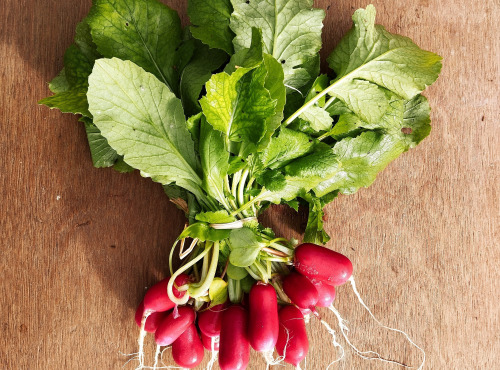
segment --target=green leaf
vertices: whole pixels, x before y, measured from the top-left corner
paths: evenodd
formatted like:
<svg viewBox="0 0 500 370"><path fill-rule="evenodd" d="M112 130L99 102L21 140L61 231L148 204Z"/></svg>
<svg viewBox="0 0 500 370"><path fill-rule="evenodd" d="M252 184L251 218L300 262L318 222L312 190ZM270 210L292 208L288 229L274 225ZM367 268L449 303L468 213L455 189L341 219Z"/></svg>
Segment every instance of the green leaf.
<svg viewBox="0 0 500 370"><path fill-rule="evenodd" d="M333 124L333 120L329 113L323 109L318 106L312 106L303 112L299 117L300 118L308 122L311 128L316 132L329 130Z"/></svg>
<svg viewBox="0 0 500 370"><path fill-rule="evenodd" d="M234 34L229 27L230 18L232 11L232 6L230 0L188 0L188 15L192 23L191 30L192 35L210 47L224 50L229 54L233 54L233 47L232 42Z"/></svg>
<svg viewBox="0 0 500 370"><path fill-rule="evenodd" d="M325 180L334 177L339 170L339 162L335 153L325 144L317 146L316 151L293 161L288 165L284 167L284 174L277 171L266 171L261 178L256 179L261 182L263 178L267 180L264 183L265 189L262 194L255 198L259 200L265 200L274 203L280 203L282 200L289 201L309 191Z"/></svg>
<svg viewBox="0 0 500 370"><path fill-rule="evenodd" d="M202 182L196 171L198 164L195 154L193 142L187 129L181 102L154 76L131 62L114 58L98 60L89 79L88 100L95 124L117 153L124 156L126 162L133 167L139 169L143 175L163 184L175 183L199 196Z"/></svg>
<svg viewBox="0 0 500 370"><path fill-rule="evenodd" d="M80 114L86 117L92 117L88 109L88 105L86 97L86 88L77 88L65 92L61 92L43 99L37 103L42 104L52 109L56 108L60 110L61 112L66 113Z"/></svg>
<svg viewBox="0 0 500 370"><path fill-rule="evenodd" d="M384 90L386 89L406 99L411 99L422 91L436 80L441 69L441 57L435 54L421 49L408 38L389 33L381 25L375 25L375 8L371 4L365 9L358 9L353 16L354 26L333 52L328 59L329 64L338 76L331 86L327 88L329 94L338 98L351 110L362 119L369 123L376 123L382 117L388 105Z"/></svg>
<svg viewBox="0 0 500 370"><path fill-rule="evenodd" d="M126 60L130 60L154 75L174 92L178 90L178 73L176 69L177 56L176 50L182 39L182 31L178 13L156 0L95 0L88 17L88 23L91 29L92 38L97 46L99 53L108 58L116 57Z"/></svg>
<svg viewBox="0 0 500 370"><path fill-rule="evenodd" d="M377 174L385 168L389 163L400 155L405 150L400 140L392 135L376 131L368 131L354 138L347 137L336 144L333 148L333 152L337 155L340 162L340 169L336 174L317 185L314 189L316 195L321 196L338 189L341 193L350 194L355 192L361 187L366 187L372 184L375 179Z"/></svg>
<svg viewBox="0 0 500 370"><path fill-rule="evenodd" d="M206 82L210 79L212 72L220 67L227 60L227 55L222 51L215 49L210 49L205 45L200 42L196 42L193 57L182 71L180 78L180 97L182 101L186 115L190 116L202 111L198 101L199 97Z"/></svg>
<svg viewBox="0 0 500 370"><path fill-rule="evenodd" d="M65 92L69 90L70 89L70 85L68 81L67 81L65 69L64 67L57 76L49 83L49 90L55 94Z"/></svg>
<svg viewBox="0 0 500 370"><path fill-rule="evenodd" d="M231 264L238 267L248 267L255 261L258 256L261 249L261 245L257 239L256 235L251 229L244 227L244 228L232 230L229 239L229 246L231 250L229 258Z"/></svg>
<svg viewBox="0 0 500 370"><path fill-rule="evenodd" d="M266 132L266 121L268 117L274 114L276 102L271 99L269 92L264 86L265 81L259 76L254 77L252 73L246 73L242 77L236 72L231 75L224 72L212 76L206 85L207 95L200 100L201 105L208 122L217 130L223 132L229 140L236 142L243 142L257 145Z"/></svg>
<svg viewBox="0 0 500 370"><path fill-rule="evenodd" d="M236 219L234 216L230 216L227 211L221 210L219 211L214 211L204 212L197 214L196 219L196 220L207 223L211 224L226 223L230 223L236 221Z"/></svg>
<svg viewBox="0 0 500 370"><path fill-rule="evenodd" d="M276 100L275 110L273 114L267 119L266 124L267 128L264 136L259 145L261 150L269 145L269 141L276 130L281 124L284 115L283 114L284 108L286 101L286 88L284 84L284 74L280 63L270 55L264 53L263 58L263 63L255 73L265 73L265 81L264 86L269 92L271 99Z"/></svg>
<svg viewBox="0 0 500 370"><path fill-rule="evenodd" d="M308 135L292 130L286 128L282 128L278 136L272 138L267 148L260 154L259 158L261 162L261 167L263 168L267 167L272 169L276 169L288 163L292 160L302 156L310 152L314 144Z"/></svg>
<svg viewBox="0 0 500 370"><path fill-rule="evenodd" d="M323 230L324 220L323 222L324 213L323 209L324 205L319 198L309 196L307 200L308 200L309 204L309 210L308 219L306 227L304 234L303 243L312 243L320 245L324 245L330 240L330 236Z"/></svg>
<svg viewBox="0 0 500 370"><path fill-rule="evenodd" d="M227 269L227 273L228 277L234 280L241 280L245 278L248 274L248 272L244 268L232 265L233 264L229 263Z"/></svg>
<svg viewBox="0 0 500 370"><path fill-rule="evenodd" d="M106 139L102 135L100 131L93 123L89 122L85 122L85 127L91 153L93 163L96 168L108 167L113 166L116 161L119 157L115 150L110 147Z"/></svg>
<svg viewBox="0 0 500 370"><path fill-rule="evenodd" d="M239 69L238 73L241 75L252 69L256 68L262 64L264 56L263 55L263 51L262 34L260 29L256 28L251 28L251 42L248 48L243 48L239 50L231 57L230 61L224 70L226 73L230 74L234 73L237 69Z"/></svg>
<svg viewBox="0 0 500 370"><path fill-rule="evenodd" d="M234 11L231 17L230 27L236 35L233 42L236 51L249 47L251 35L251 28L254 27L262 30L265 53L270 54L281 63L284 71L285 84L296 89L304 85L311 77L305 66L310 59L316 57L321 47L321 31L323 26L322 21L325 15L323 10L312 8L313 0L290 1L286 0L232 0Z"/></svg>
<svg viewBox="0 0 500 370"><path fill-rule="evenodd" d="M201 242L209 240L214 242L223 240L228 238L231 234L231 230L219 230L211 228L207 223L201 222L196 222L187 227L177 238L179 240L189 237L194 239L196 238L200 240Z"/></svg>
<svg viewBox="0 0 500 370"><path fill-rule="evenodd" d="M225 303L228 298L228 293L227 282L220 278L216 277L213 280L209 288L210 307Z"/></svg>
<svg viewBox="0 0 500 370"><path fill-rule="evenodd" d="M113 169L121 173L129 173L134 171L135 169L129 165L125 162L122 156L119 156L113 166Z"/></svg>
<svg viewBox="0 0 500 370"><path fill-rule="evenodd" d="M406 99L410 99L422 91L436 80L441 69L441 57L435 54L421 49L408 38L387 32L383 26L375 25L376 10L372 4L365 9L358 9L353 16L354 26L330 56L328 60L330 66L340 78L347 76L351 79L359 78L385 88Z"/></svg>
<svg viewBox="0 0 500 370"><path fill-rule="evenodd" d="M247 275L246 277L241 280L240 279L241 288L245 293L249 294L250 291L253 286L256 282L250 275Z"/></svg>
<svg viewBox="0 0 500 370"><path fill-rule="evenodd" d="M200 155L203 174L203 187L208 194L219 201L226 209L230 209L224 194L224 185L225 179L229 166L229 153L226 146L223 134L215 130L206 122L205 118L202 118L201 126L200 145Z"/></svg>

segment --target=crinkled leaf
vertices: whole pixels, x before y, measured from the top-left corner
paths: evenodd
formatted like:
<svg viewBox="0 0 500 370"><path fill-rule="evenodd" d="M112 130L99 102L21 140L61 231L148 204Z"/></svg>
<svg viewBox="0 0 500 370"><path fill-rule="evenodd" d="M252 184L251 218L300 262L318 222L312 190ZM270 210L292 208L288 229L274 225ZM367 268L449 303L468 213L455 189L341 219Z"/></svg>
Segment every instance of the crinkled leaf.
<svg viewBox="0 0 500 370"><path fill-rule="evenodd" d="M300 195L308 192L326 179L334 177L339 170L339 162L334 152L325 145L319 145L317 151L297 159L284 167L284 174L278 171L266 171L262 176L265 180L265 189L262 194L258 196L258 200L266 200L274 203L278 203L282 200L288 201L293 199Z"/></svg>
<svg viewBox="0 0 500 370"><path fill-rule="evenodd" d="M234 264L229 263L227 269L227 273L228 277L234 280L241 280L245 278L248 274L248 273L245 268L240 267L232 265Z"/></svg>
<svg viewBox="0 0 500 370"><path fill-rule="evenodd" d="M229 245L231 252L229 258L230 263L239 267L248 267L255 261L261 249L261 246L255 234L251 229L244 227L244 228L232 230L229 239Z"/></svg>
<svg viewBox="0 0 500 370"><path fill-rule="evenodd" d="M60 110L61 112L66 113L80 114L87 117L92 117L88 109L88 105L86 97L86 88L79 88L75 89L72 89L68 91L58 93L54 95L44 98L37 103L45 105L53 110L55 108Z"/></svg>
<svg viewBox="0 0 500 370"><path fill-rule="evenodd" d="M422 91L436 80L441 69L441 57L435 54L421 49L408 38L390 33L382 26L375 24L376 9L372 4L365 9L358 9L353 16L354 25L350 32L343 39L328 59L329 65L337 74L339 79L349 76L349 79L362 79L383 87L397 94L406 99L410 99Z"/></svg>
<svg viewBox="0 0 500 370"><path fill-rule="evenodd" d="M221 49L225 51L229 54L233 54L233 47L232 42L234 34L229 27L230 18L233 9L230 0L189 0L188 5L188 14L192 24L190 29L193 36L198 39L211 48Z"/></svg>
<svg viewBox="0 0 500 370"><path fill-rule="evenodd" d="M220 278L216 276L213 280L209 288L210 307L225 303L228 299L228 295L227 282Z"/></svg>
<svg viewBox="0 0 500 370"><path fill-rule="evenodd" d="M381 25L375 25L375 8L370 4L366 9L358 9L353 16L354 26L333 52L328 59L330 67L336 72L337 78L327 90L329 94L338 98L352 111L363 120L369 123L377 123L388 108L388 103L384 93L386 89L406 99L411 99L422 91L436 80L441 69L441 57L435 54L421 49L408 38L389 33Z"/></svg>
<svg viewBox="0 0 500 370"><path fill-rule="evenodd" d="M302 66L317 55L321 47L321 30L323 26L322 21L325 15L323 10L312 8L313 0L290 1L286 0L232 0L234 11L231 17L230 27L236 35L233 42L236 51L249 46L251 35L251 28L254 27L262 30L264 45L264 51L272 56L281 63L284 71L285 84L294 88L301 88L311 77L308 71Z"/></svg>
<svg viewBox="0 0 500 370"><path fill-rule="evenodd" d="M92 38L95 43L100 54L108 58L117 57L124 60L130 60L149 72L153 74L173 91L177 93L178 85L178 75L176 63L177 56L176 50L182 39L182 31L178 13L156 0L96 0L89 14L88 23L91 29Z"/></svg>
<svg viewBox="0 0 500 370"><path fill-rule="evenodd" d="M386 134L378 131L368 131L354 138L347 137L336 144L333 148L333 152L337 155L340 162L340 169L335 175L322 182L313 189L317 196L321 196L338 189L341 193L348 194L356 192L359 188L371 185L379 172L383 170L390 162L396 158L404 151L404 147L399 139L390 134Z"/></svg>
<svg viewBox="0 0 500 370"><path fill-rule="evenodd" d="M196 171L198 164L195 154L193 142L187 129L181 103L167 87L154 76L131 62L114 58L98 60L89 79L88 100L95 124L117 153L124 156L127 163L155 181L165 184L174 182L197 195L201 194L200 187L202 182Z"/></svg>
<svg viewBox="0 0 500 370"><path fill-rule="evenodd" d="M230 75L223 72L212 76L206 85L207 95L200 100L201 105L208 122L217 130L223 132L229 140L236 142L243 142L257 145L266 132L266 119L274 113L276 102L271 99L269 92L264 86L265 81L259 76L254 77L252 73L246 73L241 77L237 72Z"/></svg>

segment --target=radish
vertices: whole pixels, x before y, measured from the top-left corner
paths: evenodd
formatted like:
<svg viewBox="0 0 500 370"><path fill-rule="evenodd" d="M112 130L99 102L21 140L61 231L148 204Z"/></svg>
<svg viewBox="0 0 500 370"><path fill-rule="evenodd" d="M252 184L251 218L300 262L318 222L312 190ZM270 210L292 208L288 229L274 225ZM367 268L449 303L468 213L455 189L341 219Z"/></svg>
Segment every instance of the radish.
<svg viewBox="0 0 500 370"><path fill-rule="evenodd" d="M318 291L318 301L315 306L322 307L328 307L332 304L334 300L336 295L336 291L334 286L326 284L326 283L319 280L314 279L310 279L310 280Z"/></svg>
<svg viewBox="0 0 500 370"><path fill-rule="evenodd" d="M193 368L200 364L203 359L204 353L203 346L194 323L193 323L172 343L172 355L175 362L180 366L186 368Z"/></svg>
<svg viewBox="0 0 500 370"><path fill-rule="evenodd" d="M202 331L201 336L201 338L203 346L209 351L219 351L219 337L212 337L206 336ZM212 346L212 341L213 343L213 349Z"/></svg>
<svg viewBox="0 0 500 370"><path fill-rule="evenodd" d="M167 312L153 312L147 317L144 328L145 332L154 333L162 320L168 315ZM144 302L142 301L138 307L135 314L135 321L140 328L144 312Z"/></svg>
<svg viewBox="0 0 500 370"><path fill-rule="evenodd" d="M284 356L284 361L297 367L300 362L306 357L309 347L303 315L297 307L289 305L282 308L279 312L279 323L280 323L278 340L276 345L276 349L279 355Z"/></svg>
<svg viewBox="0 0 500 370"><path fill-rule="evenodd" d="M254 350L261 352L265 352L272 351L276 344L279 330L277 297L276 292L272 285L258 282L251 289L249 295L249 326L248 331L249 341Z"/></svg>
<svg viewBox="0 0 500 370"><path fill-rule="evenodd" d="M159 312L167 311L173 308L176 305L169 299L167 291L167 287L170 277L167 277L154 285L148 289L144 298L144 306L146 311ZM175 280L175 284L173 290L174 294L177 298L181 298L187 293L178 291L177 288L188 283L189 281L189 276L185 274L180 274Z"/></svg>
<svg viewBox="0 0 500 370"><path fill-rule="evenodd" d="M348 281L352 274L353 268L351 261L345 256L329 249L312 243L305 243L298 246L295 250L295 267L297 271L306 276L323 281L330 285L338 286L343 284Z"/></svg>
<svg viewBox="0 0 500 370"><path fill-rule="evenodd" d="M312 310L310 311L315 311L314 308L318 301L318 292L313 283L306 277L295 272L293 272L284 278L283 283L283 289L293 303L302 308L306 309L307 308Z"/></svg>
<svg viewBox="0 0 500 370"><path fill-rule="evenodd" d="M247 312L241 305L233 305L223 312L220 337L220 344L219 363L221 370L238 370L245 369L249 361L250 350L250 346L247 335Z"/></svg>
<svg viewBox="0 0 500 370"><path fill-rule="evenodd" d="M174 315L174 312L170 313L160 324L157 329L155 333L155 340L158 345L163 346L167 346L171 344L194 322L195 318L195 313L193 309L187 306L179 306L178 309L177 315Z"/></svg>
<svg viewBox="0 0 500 370"><path fill-rule="evenodd" d="M207 309L198 313L198 326L200 330L205 336L210 337L217 337L220 335L222 314L225 308L225 304L221 304Z"/></svg>

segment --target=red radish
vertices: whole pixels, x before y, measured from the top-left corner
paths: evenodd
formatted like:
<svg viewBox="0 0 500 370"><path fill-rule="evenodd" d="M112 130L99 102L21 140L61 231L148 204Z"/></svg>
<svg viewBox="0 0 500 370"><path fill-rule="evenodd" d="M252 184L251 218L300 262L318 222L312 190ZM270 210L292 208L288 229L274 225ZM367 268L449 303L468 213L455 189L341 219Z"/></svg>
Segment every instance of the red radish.
<svg viewBox="0 0 500 370"><path fill-rule="evenodd" d="M314 311L314 307L318 300L318 292L313 283L306 277L295 272L293 272L284 278L283 283L283 289L292 302L301 308L308 308Z"/></svg>
<svg viewBox="0 0 500 370"><path fill-rule="evenodd" d="M193 323L172 343L172 355L175 362L180 366L184 368L193 368L200 364L203 360L204 352L203 346L194 323Z"/></svg>
<svg viewBox="0 0 500 370"><path fill-rule="evenodd" d="M300 362L306 357L309 347L305 325L303 316L299 309L296 307L290 305L282 308L279 312L279 322L280 324L278 340L276 346L276 350L281 357L285 353L284 361L297 367Z"/></svg>
<svg viewBox="0 0 500 370"><path fill-rule="evenodd" d="M167 312L152 312L148 317L145 323L144 330L150 333L154 333L160 323L168 314ZM135 316L135 320L138 326L141 327L141 323L144 312L144 302L141 302L136 311Z"/></svg>
<svg viewBox="0 0 500 370"><path fill-rule="evenodd" d="M305 243L298 246L295 250L295 268L302 274L311 278L318 279L323 281L330 285L338 286L343 284L351 277L353 269L351 261L345 256L329 249L315 244Z"/></svg>
<svg viewBox="0 0 500 370"><path fill-rule="evenodd" d="M177 315L174 316L174 313L170 313L160 324L157 329L155 333L155 340L158 345L163 346L167 346L171 344L194 322L195 318L195 313L193 309L187 306L179 306L178 309Z"/></svg>
<svg viewBox="0 0 500 370"><path fill-rule="evenodd" d="M200 330L205 336L212 337L217 337L220 335L222 314L225 308L225 304L221 304L207 309L198 313L198 326Z"/></svg>
<svg viewBox="0 0 500 370"><path fill-rule="evenodd" d="M318 292L318 301L315 306L322 307L329 307L333 302L335 298L336 294L335 287L319 280L311 279L311 281L316 288Z"/></svg>
<svg viewBox="0 0 500 370"><path fill-rule="evenodd" d="M219 367L223 370L238 370L245 369L249 362L250 346L247 335L247 312L241 305L233 305L223 312L220 337Z"/></svg>
<svg viewBox="0 0 500 370"><path fill-rule="evenodd" d="M168 296L167 289L168 282L171 277L167 277L154 285L148 289L144 298L144 305L146 310L156 312L160 312L167 311L173 308L175 305ZM185 274L181 274L175 279L173 291L175 296L178 298L182 298L186 292L179 292L176 287L184 285L189 282L189 276Z"/></svg>
<svg viewBox="0 0 500 370"><path fill-rule="evenodd" d="M214 341L213 351L219 351L219 340L216 340L220 338L218 337L211 337L207 336L202 333L201 334L201 338L204 348L206 348L208 351L212 351L212 341Z"/></svg>
<svg viewBox="0 0 500 370"><path fill-rule="evenodd" d="M249 295L249 324L248 333L249 341L254 350L262 352L272 351L276 344L279 330L277 297L276 292L272 285L258 282L251 289Z"/></svg>

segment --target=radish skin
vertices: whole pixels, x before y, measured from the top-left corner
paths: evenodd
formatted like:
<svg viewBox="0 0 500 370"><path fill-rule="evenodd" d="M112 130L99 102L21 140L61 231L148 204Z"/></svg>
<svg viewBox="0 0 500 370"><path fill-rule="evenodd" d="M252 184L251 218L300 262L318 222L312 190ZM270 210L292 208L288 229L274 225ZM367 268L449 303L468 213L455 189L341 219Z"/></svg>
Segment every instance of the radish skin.
<svg viewBox="0 0 500 370"><path fill-rule="evenodd" d="M303 315L298 308L290 305L282 308L279 312L279 323L280 323L278 340L276 345L276 349L279 355L284 357L284 361L297 367L299 364L307 355L309 347L304 319Z"/></svg>
<svg viewBox="0 0 500 370"><path fill-rule="evenodd" d="M172 355L175 362L180 366L188 369L195 367L201 363L203 359L204 353L203 345L198 334L198 332L194 323L193 323L172 343Z"/></svg>
<svg viewBox="0 0 500 370"><path fill-rule="evenodd" d="M332 304L334 300L336 295L336 291L334 286L325 283L319 280L314 279L310 279L310 280L318 291L318 301L315 306L322 307L328 307Z"/></svg>
<svg viewBox="0 0 500 370"><path fill-rule="evenodd" d="M157 329L155 333L155 340L158 345L163 346L167 346L173 343L178 337L182 335L185 330L194 322L195 318L195 313L193 309L189 307L185 306L179 306L177 311L177 315L174 316L174 313L170 313L160 324Z"/></svg>
<svg viewBox="0 0 500 370"><path fill-rule="evenodd" d="M294 304L301 308L314 310L314 306L316 306L318 299L318 292L313 283L306 277L295 272L291 272L283 281L283 290Z"/></svg>
<svg viewBox="0 0 500 370"><path fill-rule="evenodd" d="M298 272L310 278L320 280L330 285L337 286L341 285L348 281L352 274L353 268L351 261L345 256L329 249L312 243L305 243L298 246L295 250L295 267Z"/></svg>
<svg viewBox="0 0 500 370"><path fill-rule="evenodd" d="M233 305L223 312L220 339L219 365L222 370L240 370L245 369L249 362L250 346L247 335L247 329L248 315L246 310L241 305Z"/></svg>
<svg viewBox="0 0 500 370"><path fill-rule="evenodd" d="M272 285L258 282L251 289L249 295L249 326L248 331L249 341L254 350L261 352L272 351L276 344L278 337L279 328L277 295L275 290Z"/></svg>
<svg viewBox="0 0 500 370"><path fill-rule="evenodd" d="M225 308L225 304L221 304L207 309L198 313L198 326L200 330L205 336L212 337L216 337L220 336L222 315Z"/></svg>
<svg viewBox="0 0 500 370"><path fill-rule="evenodd" d="M153 312L147 317L144 328L145 332L154 333L160 323L168 314L167 312ZM142 320L144 312L144 302L141 302L136 311L135 316L135 320L138 326L141 327Z"/></svg>
<svg viewBox="0 0 500 370"><path fill-rule="evenodd" d="M169 297L168 298L167 288L170 277L162 280L154 285L148 289L144 298L144 304L145 310L153 312L162 312L167 311L171 309L175 306L175 303L171 301ZM176 285L179 287L188 283L189 281L189 276L185 274L180 274L175 280L175 284L173 289L174 295L178 298L182 298L187 292L179 292L175 286Z"/></svg>

